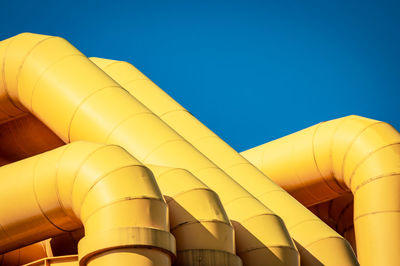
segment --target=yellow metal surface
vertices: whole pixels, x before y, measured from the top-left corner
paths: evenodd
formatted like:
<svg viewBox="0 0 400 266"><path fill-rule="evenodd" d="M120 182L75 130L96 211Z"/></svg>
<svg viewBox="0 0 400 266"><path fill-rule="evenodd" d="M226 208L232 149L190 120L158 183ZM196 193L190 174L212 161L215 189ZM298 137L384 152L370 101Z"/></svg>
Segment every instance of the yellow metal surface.
<svg viewBox="0 0 400 266"><path fill-rule="evenodd" d="M333 265L339 263L343 265L356 265L357 262L351 248L344 239L315 216L257 169L187 111L133 66L125 62L116 61L97 58L90 58L111 77L118 82L129 92L145 105L183 137L253 195L282 218L287 226L290 234L296 242L303 259L301 264L308 265L314 265L318 263ZM337 256L330 256L333 245L341 255L342 261L338 261ZM308 228L313 228L313 234L303 234ZM334 244L329 238L337 238Z"/></svg>
<svg viewBox="0 0 400 266"><path fill-rule="evenodd" d="M356 116L349 116L343 118L327 121L282 138L241 153L300 201L307 205L312 205L332 199L350 190L354 196L354 224L358 258L362 265L399 265L400 261L400 200L399 196L400 182L400 133L387 123Z"/></svg>
<svg viewBox="0 0 400 266"><path fill-rule="evenodd" d="M124 150L116 146L80 142L76 142L51 151L1 167L0 172L0 182L4 190L0 195L0 202L5 202L9 204L0 204L0 218L2 231L0 237L0 252L5 252L52 236L79 228L83 225L85 229L85 236L79 243L80 265L110 265L101 261L108 261L108 254L112 252L112 258L124 266L136 262L140 265L171 265L171 257L175 252L174 238L169 232L167 205L163 198L151 172ZM151 264L140 264L140 260L151 261Z"/></svg>
<svg viewBox="0 0 400 266"><path fill-rule="evenodd" d="M219 199L218 195L188 171L184 169L170 168L151 165L147 165L153 172L157 182L169 206L170 220L170 231L176 237L177 259L173 265L185 265L189 266L200 265L204 266L221 265L242 266L241 260L235 254L234 231L227 215Z"/></svg>
<svg viewBox="0 0 400 266"><path fill-rule="evenodd" d="M356 247L361 265L400 265L400 232L400 180L400 134L386 123L355 116L325 122L242 153L243 157L207 128L133 66L125 62L94 58L90 60L62 38L25 33L0 42L0 255L0 265L101 265L138 265L142 266L171 265L207 266L300 265L359 265L354 252L341 234Z"/></svg>
<svg viewBox="0 0 400 266"><path fill-rule="evenodd" d="M5 254L0 255L0 265L3 266L17 266L28 263L32 261L40 259L45 257L48 256L46 249L43 244L44 243L39 242L19 249L14 250Z"/></svg>
<svg viewBox="0 0 400 266"><path fill-rule="evenodd" d="M11 69L4 68L6 88L7 93L15 104L26 109L38 118L64 141L88 140L103 143L119 145L144 163L187 169L218 194L236 230L237 252L244 262L249 259L248 265L272 261L277 265L291 264L298 265L298 254L282 220L196 149L155 115L147 108L65 40L61 38L30 34L23 34L13 37L9 43L3 60L11 63L2 64ZM258 259L252 259L250 264L250 256Z"/></svg>

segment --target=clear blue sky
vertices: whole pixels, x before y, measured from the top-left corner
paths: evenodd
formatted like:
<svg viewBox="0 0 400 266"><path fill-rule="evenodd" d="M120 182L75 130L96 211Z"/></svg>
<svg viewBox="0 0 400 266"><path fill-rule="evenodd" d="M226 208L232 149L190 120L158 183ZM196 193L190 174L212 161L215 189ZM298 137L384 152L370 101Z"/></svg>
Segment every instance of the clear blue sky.
<svg viewBox="0 0 400 266"><path fill-rule="evenodd" d="M301 129L319 122L351 114L356 114L390 122L400 130L400 6L399 1L248 1L231 1L18 1L1 1L0 40L26 31L64 37L87 55L129 61L137 67L237 150L241 151Z"/></svg>

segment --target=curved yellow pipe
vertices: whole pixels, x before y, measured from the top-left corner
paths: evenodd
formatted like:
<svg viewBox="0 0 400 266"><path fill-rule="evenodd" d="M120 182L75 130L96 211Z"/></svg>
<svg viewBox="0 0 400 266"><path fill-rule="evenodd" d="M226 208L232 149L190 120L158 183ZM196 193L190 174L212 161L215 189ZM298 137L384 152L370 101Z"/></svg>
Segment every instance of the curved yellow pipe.
<svg viewBox="0 0 400 266"><path fill-rule="evenodd" d="M108 74L176 131L227 173L253 195L282 218L287 226L290 234L298 244L301 255L302 265L314 265L318 263L331 265L339 263L342 265L354 265L358 264L351 248L347 242L338 234L305 208L235 151L227 144L200 122L132 65L128 63L97 58L90 59L99 66ZM335 250L335 256L332 256L332 250ZM341 258L340 263L337 257Z"/></svg>
<svg viewBox="0 0 400 266"><path fill-rule="evenodd" d="M301 200L311 205L334 198L350 189L354 196L354 222L357 246L357 254L362 265L398 265L400 261L400 200L399 196L400 184L400 133L387 123L356 116L350 116L321 123L288 136L241 153L279 184Z"/></svg>
<svg viewBox="0 0 400 266"><path fill-rule="evenodd" d="M177 255L177 259L173 265L183 265L192 266L196 265L209 266L217 265L236 266L242 266L241 260L235 254L234 231L227 215L219 199L218 195L188 171L184 169L172 168L150 165L146 165L154 174L156 180L169 206L170 220L170 231L176 237Z"/></svg>
<svg viewBox="0 0 400 266"><path fill-rule="evenodd" d="M174 237L168 232L169 228L167 206L150 171L119 146L77 142L0 168L0 183L3 190L0 196L0 201L9 203L0 205L0 253L6 252L37 241L68 231L72 231L84 225L85 236L78 244L79 265L110 265L111 261L117 265L171 265L171 258L175 251Z"/></svg>
<svg viewBox="0 0 400 266"><path fill-rule="evenodd" d="M144 163L187 169L218 194L230 218L234 221L238 241L237 250L246 265L256 265L263 263L298 265L298 254L282 220L214 164L121 87L75 48L62 38L31 34L26 33L15 36L2 45L6 47L0 57L3 76L2 89L17 107L28 110L42 121L65 142L77 140L88 140L103 143L118 144Z"/></svg>

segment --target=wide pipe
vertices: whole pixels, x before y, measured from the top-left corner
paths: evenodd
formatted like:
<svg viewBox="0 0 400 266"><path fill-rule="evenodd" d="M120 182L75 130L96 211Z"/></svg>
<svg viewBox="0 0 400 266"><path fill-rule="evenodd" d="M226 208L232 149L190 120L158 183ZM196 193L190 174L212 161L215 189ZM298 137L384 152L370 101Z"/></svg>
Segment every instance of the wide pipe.
<svg viewBox="0 0 400 266"><path fill-rule="evenodd" d="M274 180L302 201L310 205L331 199L350 190L354 196L354 221L357 249L357 254L362 265L398 265L400 258L400 197L400 133L387 123L354 115L346 117L324 122L242 153L247 158ZM302 195L301 190L307 193Z"/></svg>
<svg viewBox="0 0 400 266"><path fill-rule="evenodd" d="M245 265L260 265L260 263L269 263L279 265L298 265L298 253L281 218L275 214L230 177L167 125L74 47L62 38L25 33L6 40L4 54L0 54L0 73L4 73L3 89L16 106L20 105L36 116L64 141L85 140L119 145L145 164L161 165L169 167L187 169L218 194L235 228L238 245L237 250Z"/></svg>
<svg viewBox="0 0 400 266"><path fill-rule="evenodd" d="M314 215L245 159L168 95L132 65L128 63L97 58L90 58L101 68L128 91L195 147L263 203L281 217L287 226L290 234L298 245L303 265L314 265L319 263L331 265L337 263L339 256L341 265L358 265L357 261L349 244L343 238ZM332 250L335 250L336 256L332 256Z"/></svg>
<svg viewBox="0 0 400 266"><path fill-rule="evenodd" d="M0 255L0 266L19 266L25 264L47 257L47 255L45 247L43 243L39 242L25 247L14 250L4 254Z"/></svg>
<svg viewBox="0 0 400 266"><path fill-rule="evenodd" d="M219 199L218 195L188 171L184 169L172 168L150 165L145 165L151 169L169 207L170 219L170 231L176 238L177 258L173 265L192 266L211 266L215 265L224 266L242 266L240 258L235 255L234 231L229 219Z"/></svg>
<svg viewBox="0 0 400 266"><path fill-rule="evenodd" d="M4 166L0 168L0 182L2 190L0 201L8 204L0 204L0 254L63 233L75 230L83 226L85 231L85 237L78 243L79 266L113 265L170 265L175 252L174 237L169 233L168 210L165 202L151 172L119 146L98 144L83 142L76 142L30 158Z"/></svg>

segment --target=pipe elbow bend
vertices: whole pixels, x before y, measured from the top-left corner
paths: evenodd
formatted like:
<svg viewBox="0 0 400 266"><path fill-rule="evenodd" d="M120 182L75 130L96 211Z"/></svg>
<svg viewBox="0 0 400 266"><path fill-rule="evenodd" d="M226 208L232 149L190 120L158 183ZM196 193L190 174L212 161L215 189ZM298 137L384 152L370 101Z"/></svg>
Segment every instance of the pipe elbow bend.
<svg viewBox="0 0 400 266"><path fill-rule="evenodd" d="M175 239L169 232L168 209L151 171L119 146L98 144L85 142L76 142L52 151L58 154L50 157L55 157L57 166L56 183L60 204L66 214L72 215L71 219L77 219L83 224L85 231L85 237L78 243L78 250L80 265L87 265L94 260L105 261L93 264L109 263L113 258L118 259L118 252L126 250L131 253L138 253L137 257L150 257L159 265L169 265L175 254ZM43 158L38 164L37 169L50 162ZM57 224L57 218L52 223ZM58 227L64 227L60 223Z"/></svg>
<svg viewBox="0 0 400 266"><path fill-rule="evenodd" d="M177 258L176 265L198 265L199 261L204 265L227 265L238 266L242 265L240 258L235 255L235 251L234 230L217 194L198 179L190 172L185 169L154 166L150 166L163 193L169 206L170 214L171 231L177 239Z"/></svg>

